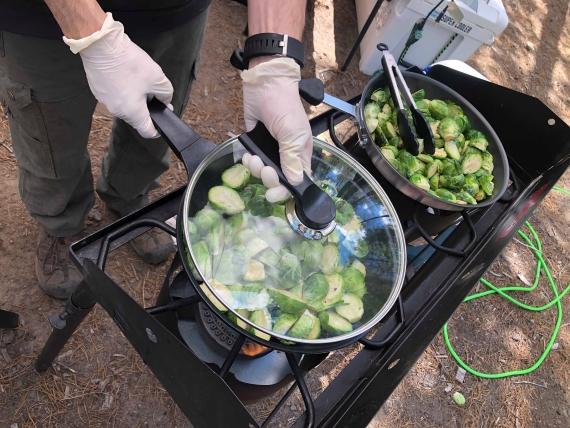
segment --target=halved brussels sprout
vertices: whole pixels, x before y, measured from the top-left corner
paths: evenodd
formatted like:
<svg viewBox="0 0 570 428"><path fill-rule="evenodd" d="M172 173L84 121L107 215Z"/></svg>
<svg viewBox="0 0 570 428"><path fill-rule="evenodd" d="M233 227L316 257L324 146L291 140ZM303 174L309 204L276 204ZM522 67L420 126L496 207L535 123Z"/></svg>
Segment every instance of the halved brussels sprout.
<svg viewBox="0 0 570 428"><path fill-rule="evenodd" d="M456 140L461 133L461 129L458 124L457 121L452 118L446 117L440 121L438 128L438 132L441 137L447 142L449 141Z"/></svg>
<svg viewBox="0 0 570 428"><path fill-rule="evenodd" d="M444 118L449 115L449 109L447 105L444 101L435 99L437 100L431 100L429 104L429 110L431 115L436 119L440 120Z"/></svg>

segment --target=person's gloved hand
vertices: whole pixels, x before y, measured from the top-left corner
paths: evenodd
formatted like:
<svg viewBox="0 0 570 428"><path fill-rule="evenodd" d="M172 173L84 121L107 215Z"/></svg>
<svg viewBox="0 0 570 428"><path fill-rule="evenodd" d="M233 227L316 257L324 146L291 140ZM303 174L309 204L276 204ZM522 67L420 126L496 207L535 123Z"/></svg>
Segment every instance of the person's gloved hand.
<svg viewBox="0 0 570 428"><path fill-rule="evenodd" d="M289 182L295 185L300 183L303 178L303 171L310 173L310 164L312 152L312 135L310 125L299 95L298 84L301 78L299 65L292 58L275 58L256 66L251 69L242 71L244 108L245 123L247 131L252 130L258 121L262 122L279 144L281 168ZM260 159L256 156L250 157L244 155L244 165L249 168L254 176L261 177L263 182L269 189L266 193L266 197L269 202L277 202L289 198L289 193L284 186L279 185L276 173L269 167L264 167Z"/></svg>
<svg viewBox="0 0 570 428"><path fill-rule="evenodd" d="M143 138L157 138L159 134L152 123L147 106L147 100L155 97L168 106L172 100L173 90L172 85L157 63L125 34L123 25L119 22L113 20L111 13L108 13L101 29L87 37L76 40L63 37L64 41L70 48L72 52L80 54L86 74L89 86L96 99L107 107L110 113L131 125Z"/></svg>

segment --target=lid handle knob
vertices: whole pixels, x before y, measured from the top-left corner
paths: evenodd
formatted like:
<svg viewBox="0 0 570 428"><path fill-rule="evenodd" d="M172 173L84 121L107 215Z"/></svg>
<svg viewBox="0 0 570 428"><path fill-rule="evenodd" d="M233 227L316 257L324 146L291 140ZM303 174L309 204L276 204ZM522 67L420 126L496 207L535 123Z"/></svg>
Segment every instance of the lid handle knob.
<svg viewBox="0 0 570 428"><path fill-rule="evenodd" d="M336 214L336 208L334 202L331 197L313 182L306 173L303 173L303 181L297 185L292 185L286 178L280 166L280 159L278 147L278 143L272 136L263 123L258 122L254 129L239 136L239 140L249 152L260 157L264 164L275 169L279 178L280 183L284 185L291 193L295 201L295 206L297 215L302 223L308 227L314 229L325 229L334 221Z"/></svg>

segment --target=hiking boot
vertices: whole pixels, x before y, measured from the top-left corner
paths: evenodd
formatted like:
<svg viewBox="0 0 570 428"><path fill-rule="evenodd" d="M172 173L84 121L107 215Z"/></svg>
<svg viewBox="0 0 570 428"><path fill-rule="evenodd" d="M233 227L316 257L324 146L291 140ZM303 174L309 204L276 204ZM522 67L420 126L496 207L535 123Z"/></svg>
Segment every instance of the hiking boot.
<svg viewBox="0 0 570 428"><path fill-rule="evenodd" d="M169 234L157 228L153 228L144 233L131 241L130 240L130 245L141 259L145 262L151 264L158 264L164 261L177 250L172 238Z"/></svg>
<svg viewBox="0 0 570 428"><path fill-rule="evenodd" d="M51 236L44 230L40 228L36 250L35 265L36 276L40 287L45 294L57 299L67 299L75 290L81 281L82 276L72 263L69 256L69 245L77 239L77 237L61 238Z"/></svg>
<svg viewBox="0 0 570 428"><path fill-rule="evenodd" d="M157 228L153 228L129 242L130 245L138 256L145 262L149 264L159 264L167 260L169 256L176 252L176 245L171 235ZM127 212L122 214L112 209L108 208L111 217L117 219L128 214Z"/></svg>

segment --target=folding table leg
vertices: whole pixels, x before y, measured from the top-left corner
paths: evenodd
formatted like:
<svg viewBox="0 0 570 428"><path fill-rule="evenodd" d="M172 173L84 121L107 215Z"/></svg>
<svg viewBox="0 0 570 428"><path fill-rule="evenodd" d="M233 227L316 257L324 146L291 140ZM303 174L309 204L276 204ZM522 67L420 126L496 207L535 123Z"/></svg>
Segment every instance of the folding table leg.
<svg viewBox="0 0 570 428"><path fill-rule="evenodd" d="M44 372L51 366L54 360L83 320L90 312L96 303L95 299L86 283L82 281L75 292L71 296L66 303L64 311L58 315L53 315L49 316L49 320L52 327L52 331L35 363L35 367L38 372Z"/></svg>

